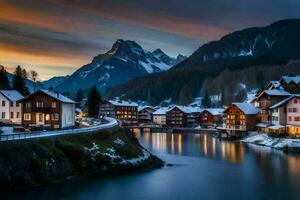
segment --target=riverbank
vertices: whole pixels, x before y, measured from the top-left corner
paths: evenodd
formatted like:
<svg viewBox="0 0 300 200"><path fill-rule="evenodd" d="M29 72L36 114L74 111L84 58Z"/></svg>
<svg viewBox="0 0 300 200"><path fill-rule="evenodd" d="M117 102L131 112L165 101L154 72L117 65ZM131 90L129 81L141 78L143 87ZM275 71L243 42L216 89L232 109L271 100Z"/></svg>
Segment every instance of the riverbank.
<svg viewBox="0 0 300 200"><path fill-rule="evenodd" d="M241 140L241 142L246 143L250 143L258 145L265 146L269 147L286 151L291 152L295 152L300 153L300 139L279 138L275 138L267 135L268 134L253 134L255 135L251 135Z"/></svg>
<svg viewBox="0 0 300 200"><path fill-rule="evenodd" d="M79 177L88 176L106 176L122 174L140 171L144 171L162 167L163 163L160 159L150 153L140 145L136 138L131 133L127 133L124 129L116 129L109 131L102 131L95 133L58 136L45 138L41 138L19 141L9 141L1 143L0 148L0 189L4 191L33 186L40 186Z"/></svg>

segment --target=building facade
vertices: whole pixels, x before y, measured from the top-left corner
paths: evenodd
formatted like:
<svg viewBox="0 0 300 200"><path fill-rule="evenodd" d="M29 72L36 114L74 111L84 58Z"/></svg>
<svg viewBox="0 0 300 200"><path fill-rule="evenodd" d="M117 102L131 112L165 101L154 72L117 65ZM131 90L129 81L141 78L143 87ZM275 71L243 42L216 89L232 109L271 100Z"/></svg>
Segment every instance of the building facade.
<svg viewBox="0 0 300 200"><path fill-rule="evenodd" d="M252 105L247 103L232 103L224 112L226 115L226 122L225 127L228 133L229 133L234 136L238 137L249 131L252 131L256 129L257 119L257 114L259 113L259 109Z"/></svg>
<svg viewBox="0 0 300 200"><path fill-rule="evenodd" d="M156 110L153 107L149 106L142 106L144 107L139 107L138 110L138 122L139 124L152 123L153 121L153 114Z"/></svg>
<svg viewBox="0 0 300 200"><path fill-rule="evenodd" d="M48 90L39 90L30 95L18 101L22 106L22 125L29 127L41 126L48 127L54 129L58 129L70 127L75 126L75 102L68 98L56 92Z"/></svg>
<svg viewBox="0 0 300 200"><path fill-rule="evenodd" d="M0 122L17 124L21 124L22 119L21 116L21 105L16 102L24 97L17 91L15 90L0 90Z"/></svg>
<svg viewBox="0 0 300 200"><path fill-rule="evenodd" d="M166 112L166 125L169 127L187 127L187 119L188 113L184 110L179 107L180 106L176 106L170 109L170 110Z"/></svg>
<svg viewBox="0 0 300 200"><path fill-rule="evenodd" d="M138 106L136 103L127 101L116 101L110 100L102 103L99 107L99 117L101 118L106 117L110 117L118 119L122 124L123 125L134 125L138 123L138 109L137 111Z"/></svg>
<svg viewBox="0 0 300 200"><path fill-rule="evenodd" d="M166 112L170 109L166 107L162 107L158 109L154 112L153 113L153 122L156 124L164 126L166 125Z"/></svg>
<svg viewBox="0 0 300 200"><path fill-rule="evenodd" d="M224 109L205 109L199 114L199 118L198 119L201 126L208 127L213 125L214 124L220 124L222 122L223 114Z"/></svg>

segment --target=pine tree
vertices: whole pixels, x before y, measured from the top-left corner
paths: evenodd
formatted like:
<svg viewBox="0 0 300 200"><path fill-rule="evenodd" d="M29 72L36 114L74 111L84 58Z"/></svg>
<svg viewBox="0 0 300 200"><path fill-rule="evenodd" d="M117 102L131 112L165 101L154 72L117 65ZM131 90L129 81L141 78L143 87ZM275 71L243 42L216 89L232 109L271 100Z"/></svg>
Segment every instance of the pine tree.
<svg viewBox="0 0 300 200"><path fill-rule="evenodd" d="M83 97L83 91L81 88L77 90L76 98L76 102L79 103L82 101Z"/></svg>
<svg viewBox="0 0 300 200"><path fill-rule="evenodd" d="M202 105L204 108L208 108L211 107L211 101L207 91L206 90L205 95L202 101Z"/></svg>
<svg viewBox="0 0 300 200"><path fill-rule="evenodd" d="M193 99L192 94L192 92L190 88L186 85L185 86L184 85L180 91L179 96L179 103L182 105L187 105L191 103Z"/></svg>
<svg viewBox="0 0 300 200"><path fill-rule="evenodd" d="M19 92L24 96L27 96L29 93L28 88L26 86L24 79L24 70L19 66L18 66L15 71L14 74L13 85L13 89L17 90Z"/></svg>
<svg viewBox="0 0 300 200"><path fill-rule="evenodd" d="M223 87L221 90L221 103L220 101L222 107L223 106L226 104L226 100L225 91Z"/></svg>
<svg viewBox="0 0 300 200"><path fill-rule="evenodd" d="M102 100L101 96L96 87L97 86L93 86L88 97L88 116L93 117L97 117L98 115L98 111L99 105L102 101Z"/></svg>
<svg viewBox="0 0 300 200"><path fill-rule="evenodd" d="M3 90L9 90L10 88L9 79L8 81L7 72L4 67L4 66L1 65L0 68L0 84L1 82L0 87L0 89Z"/></svg>

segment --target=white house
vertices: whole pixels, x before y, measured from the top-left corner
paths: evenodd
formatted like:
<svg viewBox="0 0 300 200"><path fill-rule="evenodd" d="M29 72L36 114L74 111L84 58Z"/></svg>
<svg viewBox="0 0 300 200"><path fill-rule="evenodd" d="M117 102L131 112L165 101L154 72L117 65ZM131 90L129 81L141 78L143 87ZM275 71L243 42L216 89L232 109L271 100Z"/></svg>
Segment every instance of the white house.
<svg viewBox="0 0 300 200"><path fill-rule="evenodd" d="M21 107L19 103L16 102L24 97L17 91L15 90L0 90L0 121L4 122L9 123L21 124Z"/></svg>
<svg viewBox="0 0 300 200"><path fill-rule="evenodd" d="M170 110L170 108L166 107L162 107L160 108L153 113L153 122L160 125L166 125L166 112Z"/></svg>

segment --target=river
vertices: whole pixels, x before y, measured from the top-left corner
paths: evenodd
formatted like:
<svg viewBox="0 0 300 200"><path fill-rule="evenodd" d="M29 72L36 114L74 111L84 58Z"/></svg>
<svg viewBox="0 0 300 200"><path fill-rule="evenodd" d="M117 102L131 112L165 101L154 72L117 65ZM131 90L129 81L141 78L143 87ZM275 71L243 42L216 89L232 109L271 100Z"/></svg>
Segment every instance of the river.
<svg viewBox="0 0 300 200"><path fill-rule="evenodd" d="M77 199L81 200L86 199L99 199L103 200L110 199L138 200L141 199L152 200L163 199L167 200L220 199L224 200L231 199L264 199L262 200L271 199L300 199L300 155L290 154L286 154L280 151L264 147L239 143L230 141L222 141L209 135L157 133L146 133L135 133L142 145L162 159L173 166L169 166L149 172L110 178L90 179L72 181L26 191L21 191L11 197L17 199Z"/></svg>

